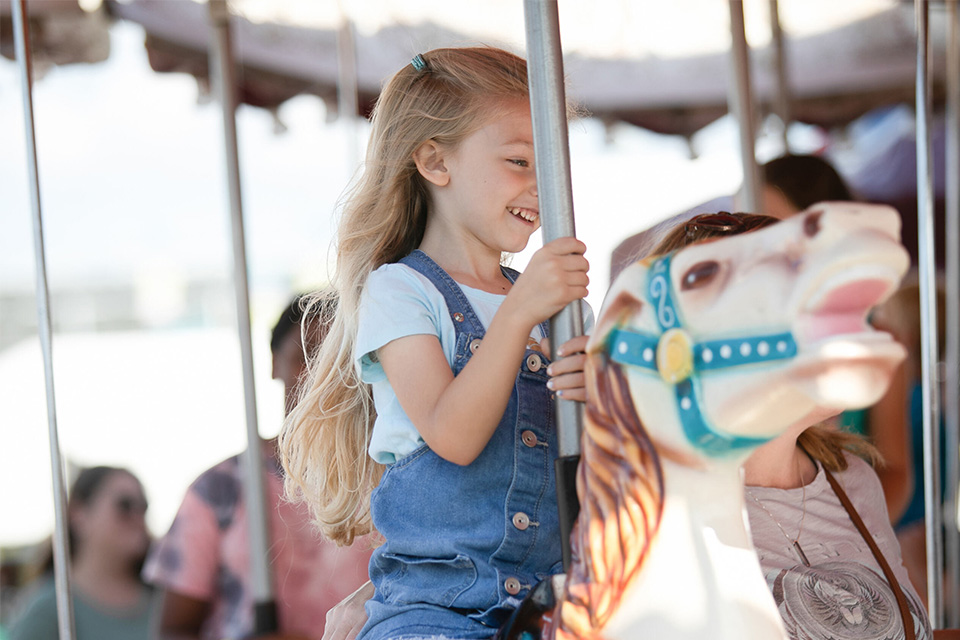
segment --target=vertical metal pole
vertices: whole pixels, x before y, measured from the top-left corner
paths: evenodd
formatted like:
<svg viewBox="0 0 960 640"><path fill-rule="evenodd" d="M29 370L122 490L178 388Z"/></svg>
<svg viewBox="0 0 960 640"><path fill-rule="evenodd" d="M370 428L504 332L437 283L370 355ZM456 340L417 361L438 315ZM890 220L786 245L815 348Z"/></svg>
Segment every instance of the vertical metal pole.
<svg viewBox="0 0 960 640"><path fill-rule="evenodd" d="M769 8L772 38L774 74L776 78L776 91L773 102L774 112L782 122L782 135L783 153L789 153L788 129L791 118L790 109L790 93L784 44L783 32L779 17L779 0L769 0Z"/></svg>
<svg viewBox="0 0 960 640"><path fill-rule="evenodd" d="M918 205L919 274L921 298L921 323L923 434L926 524L928 609L933 629L943 629L942 572L942 509L939 467L939 387L936 374L938 358L937 338L935 248L933 241L933 216L932 155L930 146L931 96L930 62L931 58L928 18L928 6L926 0L915 0L917 29L916 126Z"/></svg>
<svg viewBox="0 0 960 640"><path fill-rule="evenodd" d="M51 473L55 512L55 528L53 542L54 569L59 637L64 640L74 640L74 618L70 582L70 559L68 533L67 504L63 463L59 443L55 395L52 349L52 331L44 245L32 95L32 62L29 45L29 28L26 0L14 0L12 7L16 56L20 66L28 170L34 244L38 327L44 367Z"/></svg>
<svg viewBox="0 0 960 640"><path fill-rule="evenodd" d="M277 627L276 610L268 564L268 520L266 516L260 441L257 416L249 306L249 295L236 128L236 95L227 0L210 0L208 4L214 45L211 49L211 74L221 103L223 124L231 223L237 322L242 361L248 443L244 456L245 476L245 499L249 523L251 570L255 611L255 634L275 631Z"/></svg>
<svg viewBox="0 0 960 640"><path fill-rule="evenodd" d="M760 176L755 157L755 137L754 115L750 81L749 54L746 40L742 0L728 0L732 43L730 60L731 78L728 94L730 110L739 122L739 136L743 173L742 195L743 199L743 210L749 212L759 212L761 204L760 195L761 185Z"/></svg>
<svg viewBox="0 0 960 640"><path fill-rule="evenodd" d="M960 448L960 1L952 0L947 3L947 94L946 118L947 132L946 155L946 300L945 391L943 401L946 439L945 540L945 549L947 576L946 601L955 603L948 612L946 623L949 628L960 628L960 562Z"/></svg>
<svg viewBox="0 0 960 640"><path fill-rule="evenodd" d="M575 235L562 53L560 39L557 0L525 0L524 7L529 82L539 200L544 242ZM565 566L569 567L569 534L579 508L575 490L575 472L580 449L580 436L582 429L582 408L577 402L557 398L556 402L560 455L556 463L558 497L564 559ZM554 358L558 346L583 333L582 310L579 301L568 306L551 319L551 344Z"/></svg>
<svg viewBox="0 0 960 640"><path fill-rule="evenodd" d="M359 161L359 148L356 132L356 125L359 108L356 47L354 25L349 15L344 11L341 2L341 23L337 33L338 93L338 117L348 136L347 162L351 173L356 167Z"/></svg>

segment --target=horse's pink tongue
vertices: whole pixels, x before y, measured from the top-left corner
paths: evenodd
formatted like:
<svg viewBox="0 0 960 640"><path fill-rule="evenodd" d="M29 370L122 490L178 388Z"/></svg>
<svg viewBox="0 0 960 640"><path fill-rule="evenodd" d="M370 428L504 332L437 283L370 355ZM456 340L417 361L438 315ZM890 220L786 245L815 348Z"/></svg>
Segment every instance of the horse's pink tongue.
<svg viewBox="0 0 960 640"><path fill-rule="evenodd" d="M830 292L823 301L822 300L812 312L817 315L826 314L861 313L869 309L880 300L890 284L881 280L872 279L870 280L863 280L844 285Z"/></svg>
<svg viewBox="0 0 960 640"><path fill-rule="evenodd" d="M889 284L881 280L863 280L841 286L830 292L802 322L802 330L807 341L815 341L827 337L838 335L860 333L866 329L864 319L866 313L886 292Z"/></svg>

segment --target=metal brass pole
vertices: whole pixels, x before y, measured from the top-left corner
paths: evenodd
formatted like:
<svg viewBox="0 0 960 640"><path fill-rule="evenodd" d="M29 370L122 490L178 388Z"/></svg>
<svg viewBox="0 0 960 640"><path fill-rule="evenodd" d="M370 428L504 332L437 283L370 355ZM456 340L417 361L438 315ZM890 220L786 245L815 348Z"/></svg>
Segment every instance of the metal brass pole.
<svg viewBox="0 0 960 640"><path fill-rule="evenodd" d="M748 212L759 212L761 204L760 196L761 182L755 156L755 132L754 115L750 80L749 55L745 32L742 0L728 0L732 44L730 60L731 78L728 95L729 109L739 123L739 136L743 175L742 196L743 200L742 209Z"/></svg>
<svg viewBox="0 0 960 640"><path fill-rule="evenodd" d="M946 154L946 264L945 391L943 399L946 453L945 524L945 563L947 571L946 602L960 603L960 485L960 1L948 0L947 5L947 26L946 125L947 131ZM950 628L960 628L960 606L952 606L947 613L946 625Z"/></svg>
<svg viewBox="0 0 960 640"><path fill-rule="evenodd" d="M257 414L249 304L249 292L242 206L236 126L236 94L227 0L209 0L208 5L212 32L211 73L222 109L232 240L237 325L242 361L247 435L248 444L243 456L245 477L245 499L249 525L251 570L254 601L255 635L277 630L276 610L267 554L269 548L262 460Z"/></svg>
<svg viewBox="0 0 960 640"><path fill-rule="evenodd" d="M357 57L355 31L353 21L341 7L341 23L337 32L337 53L338 75L337 89L338 105L338 118L345 129L348 137L347 162L351 172L355 169L359 162L360 149L358 144L356 124L359 110Z"/></svg>
<svg viewBox="0 0 960 640"><path fill-rule="evenodd" d="M773 102L774 112L782 122L782 141L784 153L789 153L788 129L791 118L790 109L790 93L783 33L779 17L779 0L769 0L769 8L772 38L774 74L776 79L776 91Z"/></svg>
<svg viewBox="0 0 960 640"><path fill-rule="evenodd" d="M525 0L524 5L531 107L535 152L539 202L544 242L575 235L562 55L557 4L555 0ZM569 533L579 508L575 491L575 472L580 450L580 436L582 429L582 407L577 402L557 398L556 404L560 455L556 464L560 519L565 566L569 566ZM582 310L579 301L568 306L551 319L551 343L554 357L558 346L583 333Z"/></svg>
<svg viewBox="0 0 960 640"><path fill-rule="evenodd" d="M70 580L70 561L64 468L59 442L55 395L52 349L52 331L44 244L32 94L32 62L29 44L29 26L26 0L14 0L12 7L16 56L20 68L23 99L24 124L30 192L35 261L38 330L44 366L51 473L55 512L55 525L53 548L55 583L59 637L64 640L74 640L74 616Z"/></svg>
<svg viewBox="0 0 960 640"><path fill-rule="evenodd" d="M942 510L939 467L939 386L936 374L938 360L937 337L935 247L933 240L933 202L932 157L930 142L931 107L930 46L927 1L916 0L917 44L916 103L919 271L921 302L921 340L924 472L926 525L928 610L933 629L943 629L942 572Z"/></svg>

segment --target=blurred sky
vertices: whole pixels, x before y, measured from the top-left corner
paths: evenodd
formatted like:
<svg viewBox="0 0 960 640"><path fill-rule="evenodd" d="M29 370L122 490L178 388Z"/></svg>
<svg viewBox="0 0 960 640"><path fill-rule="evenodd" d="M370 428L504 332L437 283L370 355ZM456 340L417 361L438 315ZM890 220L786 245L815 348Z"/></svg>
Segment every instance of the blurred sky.
<svg viewBox="0 0 960 640"><path fill-rule="evenodd" d="M244 448L242 387L237 339L230 323L183 326L175 322L186 284L194 279L229 279L231 257L218 106L199 103L196 83L187 75L152 73L147 62L140 27L119 22L111 28L111 57L101 64L54 67L35 86L34 95L48 275L53 293L113 284L133 288L140 313L155 325L152 330L100 333L57 332L53 343L61 446L70 463L127 465L144 481L151 503L147 522L155 535L165 533L188 482L206 467ZM269 329L292 292L324 284L337 200L356 168L353 162L367 126L325 122L324 107L318 98L304 96L291 99L278 112L287 132L275 134L273 118L264 111L241 106L238 122L252 300L253 332L261 434L277 433L282 411L280 383L270 380ZM694 136L695 161L686 142L620 124L608 130L592 119L573 123L570 136L577 233L588 245L593 272L589 302L598 311L606 288L610 251L625 237L675 213L736 189L741 179L735 127L726 117ZM0 352L0 545L31 543L48 534L53 524L42 363L37 338L29 337ZM0 58L0 294L33 292L34 264L18 70L15 64ZM816 132L796 126L797 152L819 146ZM512 263L520 269L540 243L538 239ZM759 148L773 156L775 143L762 139Z"/></svg>

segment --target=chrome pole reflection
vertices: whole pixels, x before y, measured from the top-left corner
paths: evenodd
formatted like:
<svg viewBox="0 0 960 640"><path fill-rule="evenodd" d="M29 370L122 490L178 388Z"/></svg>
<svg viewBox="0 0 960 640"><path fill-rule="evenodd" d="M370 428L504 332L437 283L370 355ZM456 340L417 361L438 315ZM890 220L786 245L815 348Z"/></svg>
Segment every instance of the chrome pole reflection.
<svg viewBox="0 0 960 640"><path fill-rule="evenodd" d="M575 236L575 232L562 53L560 38L558 9L556 0L524 0L527 57L539 205L545 243L561 237ZM564 566L568 569L571 561L569 537L580 506L574 485L579 457L583 417L582 404L557 397L556 403L559 455L555 463L559 518ZM583 333L582 307L578 301L567 306L550 320L551 347L554 358L559 345Z"/></svg>
<svg viewBox="0 0 960 640"><path fill-rule="evenodd" d="M945 522L945 562L948 580L945 590L945 601L955 603L947 613L946 625L950 628L960 628L960 582L960 457L960 1L947 2L946 147L946 265L945 283L946 287L945 391L943 400L946 453Z"/></svg>
<svg viewBox="0 0 960 640"><path fill-rule="evenodd" d="M749 53L745 35L743 7L741 0L728 0L730 15L731 43L730 66L731 77L728 92L729 109L738 122L740 148L743 173L743 181L741 190L742 210L749 212L759 212L761 204L760 198L761 182L755 156L755 128L753 104L750 80Z"/></svg>
<svg viewBox="0 0 960 640"><path fill-rule="evenodd" d="M59 442L55 395L52 347L52 331L44 244L32 94L32 62L29 45L29 25L26 0L14 0L12 4L16 56L20 69L23 100L24 125L30 193L35 261L38 330L44 367L50 457L55 513L55 527L53 541L54 569L59 639L74 640L74 615L72 603L70 579L70 561L64 468Z"/></svg>
<svg viewBox="0 0 960 640"><path fill-rule="evenodd" d="M249 307L249 292L240 181L236 123L236 91L233 72L234 64L231 46L229 11L226 0L209 0L208 4L211 26L211 73L221 106L223 124L232 238L236 315L242 362L248 445L243 455L245 484L244 488L249 530L251 570L254 604L254 635L275 631L277 627L276 610L267 557L268 541L268 521L266 516L263 471L257 413Z"/></svg>
<svg viewBox="0 0 960 640"><path fill-rule="evenodd" d="M917 0L915 4L917 29L916 120L919 273L921 300L921 340L923 435L927 562L927 595L929 616L934 629L943 629L942 572L942 510L939 467L939 411L940 401L939 386L936 374L938 358L937 337L935 249L933 239L933 214L932 156L930 143L931 105L931 82L930 73L931 45L929 35L929 9L927 1Z"/></svg>

